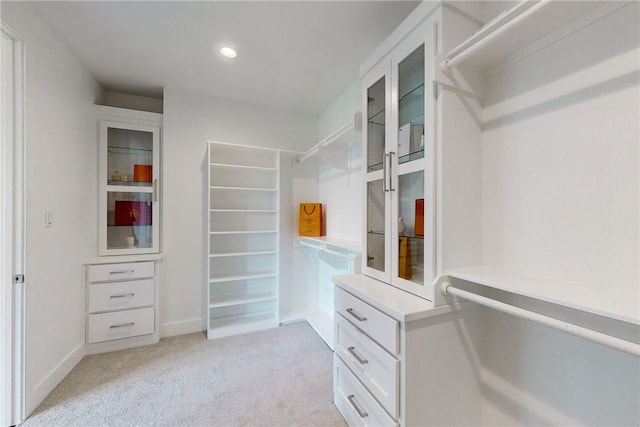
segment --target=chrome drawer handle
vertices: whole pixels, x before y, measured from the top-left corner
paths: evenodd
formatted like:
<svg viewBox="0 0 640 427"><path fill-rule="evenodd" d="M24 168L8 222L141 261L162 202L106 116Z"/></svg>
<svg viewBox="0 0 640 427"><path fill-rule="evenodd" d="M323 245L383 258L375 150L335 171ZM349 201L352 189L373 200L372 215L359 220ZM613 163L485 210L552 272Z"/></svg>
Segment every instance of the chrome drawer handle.
<svg viewBox="0 0 640 427"><path fill-rule="evenodd" d="M127 322L129 323L124 323L112 325L111 324L110 329L122 328L132 326L136 323L134 322Z"/></svg>
<svg viewBox="0 0 640 427"><path fill-rule="evenodd" d="M132 269L129 270L114 271L110 271L109 273L110 275L113 274L133 274L134 272L134 270Z"/></svg>
<svg viewBox="0 0 640 427"><path fill-rule="evenodd" d="M136 294L132 293L128 293L126 294L114 295L110 296L110 299L120 298L131 297L132 297Z"/></svg>
<svg viewBox="0 0 640 427"><path fill-rule="evenodd" d="M352 347L348 347L347 349L352 355L360 364L364 364L368 363L368 360L363 358L356 352L355 347L351 346Z"/></svg>
<svg viewBox="0 0 640 427"><path fill-rule="evenodd" d="M351 395L347 396L347 398L360 417L360 418L364 418L368 416L368 413L362 410L359 405L355 399L355 397L352 393Z"/></svg>
<svg viewBox="0 0 640 427"><path fill-rule="evenodd" d="M362 322L367 320L367 318L363 316L358 313L352 308L348 308L345 310L359 321Z"/></svg>

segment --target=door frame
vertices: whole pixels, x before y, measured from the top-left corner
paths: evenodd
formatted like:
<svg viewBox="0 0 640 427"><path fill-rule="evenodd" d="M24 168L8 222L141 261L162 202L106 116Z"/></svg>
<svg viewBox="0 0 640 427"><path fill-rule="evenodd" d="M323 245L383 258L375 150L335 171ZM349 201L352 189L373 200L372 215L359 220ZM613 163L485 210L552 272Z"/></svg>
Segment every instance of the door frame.
<svg viewBox="0 0 640 427"><path fill-rule="evenodd" d="M8 39L12 48L8 54L3 51L1 80L2 102L0 106L0 113L2 124L0 167L0 174L2 178L0 209L0 229L4 237L0 251L0 269L2 276L0 294L2 330L0 345L3 357L0 366L0 424L5 425L17 425L25 418L25 332L26 296L24 276L26 263L26 162L25 114L26 110L26 59L24 42L17 38L14 31L0 20L2 37ZM15 277L23 277L20 282L16 283Z"/></svg>

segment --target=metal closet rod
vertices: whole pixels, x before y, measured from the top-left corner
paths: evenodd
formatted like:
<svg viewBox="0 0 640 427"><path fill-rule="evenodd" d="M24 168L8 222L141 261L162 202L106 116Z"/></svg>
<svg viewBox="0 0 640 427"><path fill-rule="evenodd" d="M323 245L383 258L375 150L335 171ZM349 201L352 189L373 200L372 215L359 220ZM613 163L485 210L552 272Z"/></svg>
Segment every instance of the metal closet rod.
<svg viewBox="0 0 640 427"><path fill-rule="evenodd" d="M444 282L441 288L441 292L445 295L451 295L492 308L496 310L539 323L591 341L605 345L636 356L640 356L640 345L632 342L570 323L524 309L470 292L453 287L450 283Z"/></svg>
<svg viewBox="0 0 640 427"><path fill-rule="evenodd" d="M324 246L318 246L302 241L298 241L298 245L304 246L321 251L326 253L344 258L350 261L354 261L359 255L352 255L343 253L329 249ZM348 250L349 254L353 251Z"/></svg>
<svg viewBox="0 0 640 427"><path fill-rule="evenodd" d="M479 35L488 29L486 27L480 30L477 34L479 38L477 41L459 52L447 55L447 59L440 65L444 71L449 70L470 56L476 53L476 51L483 49L487 45L493 43L496 39L502 37L503 35L540 10L551 3L551 0L528 0L519 4L510 11L506 12L506 16L502 16L498 19L506 19L507 21L486 35ZM509 14L515 11L516 15L512 17L508 17Z"/></svg>

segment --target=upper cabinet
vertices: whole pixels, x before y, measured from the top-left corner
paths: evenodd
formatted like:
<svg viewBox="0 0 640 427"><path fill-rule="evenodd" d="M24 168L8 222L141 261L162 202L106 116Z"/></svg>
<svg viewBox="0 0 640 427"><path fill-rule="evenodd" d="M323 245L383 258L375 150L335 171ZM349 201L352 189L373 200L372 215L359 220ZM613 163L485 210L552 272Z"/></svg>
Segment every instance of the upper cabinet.
<svg viewBox="0 0 640 427"><path fill-rule="evenodd" d="M428 96L433 79L431 65L436 53L436 41L432 36L436 27L436 16L430 16L417 26L363 75L363 108L364 114L363 157L366 161L365 180L365 215L363 239L366 254L363 258L363 273L428 299L432 293L431 284L434 278L434 223L432 214L434 202L433 179L434 170L433 133L433 100Z"/></svg>
<svg viewBox="0 0 640 427"><path fill-rule="evenodd" d="M158 253L160 248L160 146L162 115L111 107L97 106L99 125L99 226L99 255L114 255Z"/></svg>

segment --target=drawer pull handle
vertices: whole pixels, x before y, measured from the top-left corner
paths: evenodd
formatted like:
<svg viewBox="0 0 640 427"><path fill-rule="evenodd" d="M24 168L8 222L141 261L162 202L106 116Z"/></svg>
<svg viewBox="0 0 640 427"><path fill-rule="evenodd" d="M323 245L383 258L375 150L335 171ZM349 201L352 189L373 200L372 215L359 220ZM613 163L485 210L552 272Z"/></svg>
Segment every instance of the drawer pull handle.
<svg viewBox="0 0 640 427"><path fill-rule="evenodd" d="M134 272L133 268L128 270L114 271L110 271L109 274L133 274Z"/></svg>
<svg viewBox="0 0 640 427"><path fill-rule="evenodd" d="M363 316L358 313L352 308L347 308L346 311L351 315L358 320L358 321L363 322L367 320L367 318Z"/></svg>
<svg viewBox="0 0 640 427"><path fill-rule="evenodd" d="M128 293L126 294L114 295L110 296L111 299L120 298L132 297L136 294L132 293Z"/></svg>
<svg viewBox="0 0 640 427"><path fill-rule="evenodd" d="M126 323L116 324L110 326L110 329L122 328L132 326L136 323L134 322L130 322Z"/></svg>
<svg viewBox="0 0 640 427"><path fill-rule="evenodd" d="M368 360L363 358L359 355L355 349L355 347L351 346L352 347L348 347L347 349L352 355L360 364L364 364L368 363Z"/></svg>
<svg viewBox="0 0 640 427"><path fill-rule="evenodd" d="M368 416L368 413L362 410L359 405L355 399L355 397L352 393L351 395L347 396L347 398L360 417L360 418L364 418Z"/></svg>

